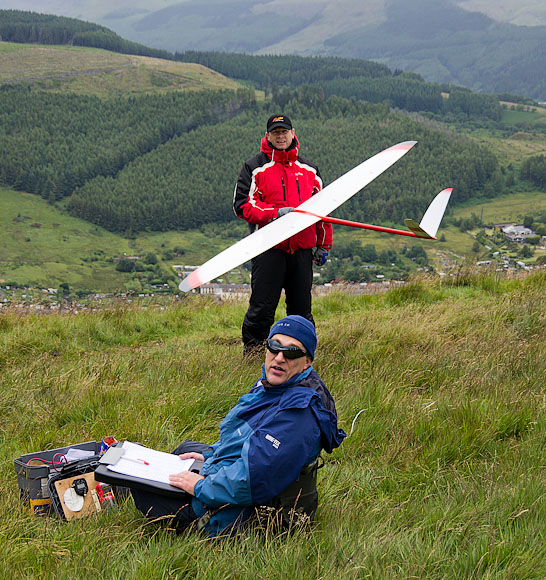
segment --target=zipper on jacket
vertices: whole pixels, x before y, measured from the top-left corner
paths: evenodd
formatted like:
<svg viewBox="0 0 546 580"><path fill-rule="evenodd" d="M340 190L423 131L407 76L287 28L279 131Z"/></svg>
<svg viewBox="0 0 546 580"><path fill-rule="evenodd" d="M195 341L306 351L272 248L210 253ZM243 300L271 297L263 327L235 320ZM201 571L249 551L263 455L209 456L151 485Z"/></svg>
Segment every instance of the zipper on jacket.
<svg viewBox="0 0 546 580"><path fill-rule="evenodd" d="M286 191L284 179L281 175L281 180L283 192L283 198L286 203L287 198L286 197Z"/></svg>
<svg viewBox="0 0 546 580"><path fill-rule="evenodd" d="M301 193L299 183L299 181L296 177L296 183L298 192L298 196L300 203L301 201Z"/></svg>

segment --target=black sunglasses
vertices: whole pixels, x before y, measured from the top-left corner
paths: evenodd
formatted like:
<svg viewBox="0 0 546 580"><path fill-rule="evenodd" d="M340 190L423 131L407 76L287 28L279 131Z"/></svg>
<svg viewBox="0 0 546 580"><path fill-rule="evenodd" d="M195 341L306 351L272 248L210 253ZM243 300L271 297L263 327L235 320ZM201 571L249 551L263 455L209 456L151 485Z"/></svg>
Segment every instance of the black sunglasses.
<svg viewBox="0 0 546 580"><path fill-rule="evenodd" d="M272 354L276 355L281 351L286 359L295 359L300 358L304 356L308 356L307 352L296 346L284 346L276 340L271 339L267 339L267 348Z"/></svg>

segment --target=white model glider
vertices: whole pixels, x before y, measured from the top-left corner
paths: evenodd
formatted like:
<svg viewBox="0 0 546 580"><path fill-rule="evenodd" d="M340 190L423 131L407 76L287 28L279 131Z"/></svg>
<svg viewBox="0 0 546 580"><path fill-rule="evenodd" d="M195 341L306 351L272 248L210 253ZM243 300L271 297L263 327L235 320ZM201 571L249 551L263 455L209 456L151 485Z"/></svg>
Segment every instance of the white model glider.
<svg viewBox="0 0 546 580"><path fill-rule="evenodd" d="M416 144L415 140L400 143L382 151L354 168L327 186L321 191L303 203L295 210L261 228L220 253L195 270L179 284L179 289L187 292L221 275L260 254L320 220L330 213L367 185L407 153ZM425 215L427 222L423 225L424 219L419 226L413 222L408 227L416 226L418 231L424 234L417 236L433 238L436 233L449 196L437 206L443 205L442 213L437 220L437 208L432 212L437 222L435 229L429 212L436 200L432 204ZM331 221L336 218L326 218ZM419 235L406 232L410 235Z"/></svg>

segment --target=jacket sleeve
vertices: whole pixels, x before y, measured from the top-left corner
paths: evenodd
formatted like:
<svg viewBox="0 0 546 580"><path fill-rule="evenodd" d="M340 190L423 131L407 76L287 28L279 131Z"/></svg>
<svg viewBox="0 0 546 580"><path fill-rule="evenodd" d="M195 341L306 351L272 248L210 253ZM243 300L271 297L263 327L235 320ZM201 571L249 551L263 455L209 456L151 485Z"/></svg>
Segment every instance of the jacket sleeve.
<svg viewBox="0 0 546 580"><path fill-rule="evenodd" d="M234 462L221 468L215 473L207 476L196 484L194 490L195 497L206 505L213 507L220 507L227 504L244 506L248 506L252 505L249 482L247 461L244 455Z"/></svg>
<svg viewBox="0 0 546 580"><path fill-rule="evenodd" d="M244 506L261 504L268 501L280 493L296 480L302 468L313 460L320 452L320 431L315 415L310 407L285 409L281 410L257 428L243 447L242 455L233 463L208 476L195 485L195 496L202 502L213 507L231 504Z"/></svg>
<svg viewBox="0 0 546 580"><path fill-rule="evenodd" d="M320 221L316 223L316 233L317 239L316 246L325 248L330 249L333 243L333 235L332 224Z"/></svg>
<svg viewBox="0 0 546 580"><path fill-rule="evenodd" d="M266 203L262 200L262 196L257 186L251 167L248 162L243 165L235 187L233 206L235 214L249 223L261 226L265 225L273 219L277 217L277 209L274 205Z"/></svg>

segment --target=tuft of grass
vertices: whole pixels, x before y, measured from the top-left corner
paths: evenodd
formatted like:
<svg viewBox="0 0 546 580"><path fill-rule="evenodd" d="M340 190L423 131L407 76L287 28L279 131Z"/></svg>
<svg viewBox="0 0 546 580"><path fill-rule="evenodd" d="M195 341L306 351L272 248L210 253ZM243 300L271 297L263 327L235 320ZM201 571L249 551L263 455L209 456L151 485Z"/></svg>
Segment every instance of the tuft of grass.
<svg viewBox="0 0 546 580"><path fill-rule="evenodd" d="M516 276L512 277L507 273L492 266L488 267L477 266L468 260L466 260L458 266L456 270L452 272L450 276L443 278L442 283L443 286L452 288L461 287L477 288L481 291L493 294L503 294L511 287L520 287L520 276ZM539 272L534 274L539 278L544 275Z"/></svg>
<svg viewBox="0 0 546 580"><path fill-rule="evenodd" d="M445 297L440 288L435 284L428 283L425 277L420 277L414 278L404 285L394 289L389 292L386 298L388 304L393 306L412 303L417 304L430 304L441 300Z"/></svg>

